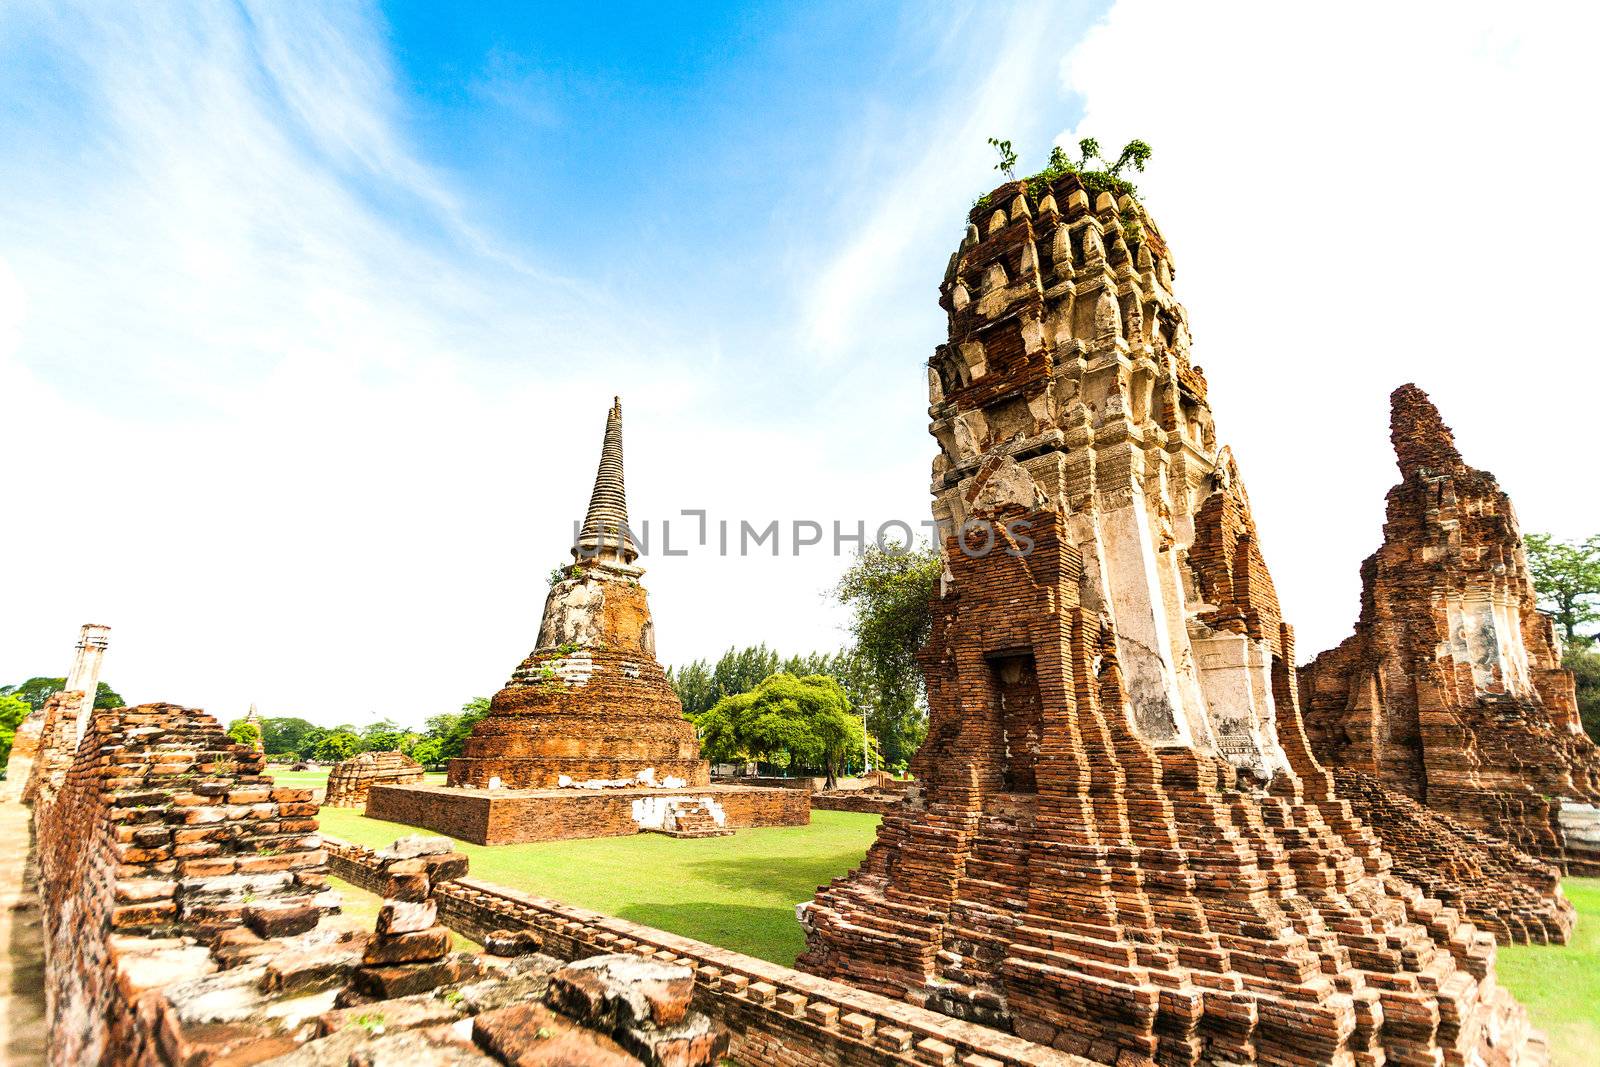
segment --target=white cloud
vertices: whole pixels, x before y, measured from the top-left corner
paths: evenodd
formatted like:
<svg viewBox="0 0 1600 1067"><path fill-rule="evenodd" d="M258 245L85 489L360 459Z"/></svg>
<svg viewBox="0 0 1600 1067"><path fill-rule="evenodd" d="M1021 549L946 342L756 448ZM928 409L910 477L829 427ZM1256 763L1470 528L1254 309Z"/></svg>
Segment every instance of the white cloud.
<svg viewBox="0 0 1600 1067"><path fill-rule="evenodd" d="M1305 658L1343 638L1358 613L1359 562L1380 543L1384 494L1397 478L1387 437L1387 394L1413 379L1435 398L1470 464L1493 471L1514 500L1524 527L1584 536L1600 526L1591 493L1574 489L1574 473L1589 468L1580 431L1592 414L1599 377L1581 307L1600 279L1591 250L1600 212L1588 189L1597 158L1581 111L1596 93L1589 48L1600 22L1593 7L1565 4L1197 4L1125 0L1065 58L1062 78L1084 100L1084 117L1060 142L1094 134L1106 145L1141 136L1156 150L1140 186L1181 267L1176 285L1194 321L1197 361L1207 369L1220 434L1238 454L1282 600Z"/></svg>
<svg viewBox="0 0 1600 1067"><path fill-rule="evenodd" d="M1148 200L1176 249L1222 431L1239 452L1282 594L1307 652L1338 638L1355 614L1356 562L1373 546L1388 484L1384 394L1413 377L1438 397L1471 461L1499 473L1529 526L1588 533L1594 510L1572 491L1571 399L1594 389L1581 310L1595 207L1580 194L1587 145L1565 147L1565 117L1583 93L1582 32L1509 38L1479 9L1434 19L1344 8L1317 25L1284 8L1119 7L1050 84L1082 14L1029 5L930 25L932 61L951 70L939 100L874 100L839 138L853 156L805 249L742 249L805 275L797 322L774 316L769 330L642 317L622 294L564 274L550 250L513 246L410 147L379 31L356 14L285 17L277 7L94 6L62 14L41 4L0 14L0 81L32 80L1 113L0 382L12 438L4 484L18 516L0 534L11 611L0 616L0 680L63 670L79 622L114 626L107 676L130 698L181 700L233 717L247 704L334 721L383 713L414 720L496 687L532 644L549 569L561 560L591 481L605 407L614 391L625 396L630 494L637 519L705 506L714 518L921 519L927 512L922 363L944 329L934 290L970 199L991 175L986 136L1015 136L1032 166L1069 88L1083 94L1086 132L1154 142ZM840 565L826 553L727 561L700 554L648 560L663 659L672 662L763 639L789 652L836 646L838 614L819 599ZM755 380L832 382L769 407L749 402ZM722 335L771 339L757 351L721 352Z"/></svg>
<svg viewBox="0 0 1600 1067"><path fill-rule="evenodd" d="M353 16L283 19L274 4L241 12L200 5L188 10L164 7L14 12L0 45L47 61L82 95L0 112L0 134L34 165L0 171L0 380L13 442L6 496L27 513L1 534L12 611L0 620L0 678L63 671L79 622L112 624L108 676L130 700L170 699L234 716L253 700L267 713L359 721L376 712L414 721L497 687L532 645L550 568L565 557L572 518L585 504L610 394L625 394L633 499L641 518L702 505L720 514L769 515L814 508L794 484L830 485L849 457L727 403L739 384L709 381L695 369L715 348L676 324L641 320L623 301L494 246L453 191L405 146L376 28ZM669 661L764 637L796 650L838 643L832 617L815 599L837 563L818 559L725 569L703 556L654 564L651 581ZM770 612L757 626L726 607L754 590L798 610ZM842 483L830 498L862 507L862 491Z"/></svg>

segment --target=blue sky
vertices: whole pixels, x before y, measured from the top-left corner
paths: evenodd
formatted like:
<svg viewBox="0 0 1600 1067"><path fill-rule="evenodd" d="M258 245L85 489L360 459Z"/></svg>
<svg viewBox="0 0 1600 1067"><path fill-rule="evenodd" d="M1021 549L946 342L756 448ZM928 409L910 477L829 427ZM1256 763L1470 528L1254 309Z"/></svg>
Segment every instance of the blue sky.
<svg viewBox="0 0 1600 1067"><path fill-rule="evenodd" d="M0 378L16 443L0 471L29 516L3 533L6 589L30 610L0 619L0 678L63 670L79 622L113 625L108 675L129 698L338 720L384 714L411 722L496 688L533 642L548 570L562 559L591 481L606 404L623 395L634 518L655 521L704 507L714 520L919 521L928 515L925 360L944 334L936 287L972 198L995 181L988 135L1014 139L1027 167L1086 132L1112 144L1140 135L1157 149L1141 187L1175 250L1221 433L1240 459L1283 601L1307 655L1340 639L1355 615L1359 560L1374 548L1393 468L1385 428L1388 389L1414 378L1438 398L1471 460L1500 474L1528 527L1584 536L1600 523L1550 458L1550 391L1593 388L1592 344L1555 311L1596 279L1585 245L1595 229L1586 144L1572 143L1570 102L1594 95L1584 55L1594 16L1562 5L1310 5L1119 3L558 5L6 4L0 15ZM785 545L781 557L724 559L708 551L646 561L665 662L762 640L788 651L838 647L840 617L822 595L844 561ZM1540 197L1563 199L1562 225L1521 226L1512 242L1484 208L1540 219L1508 176L1480 179L1484 149L1540 159ZM1509 246L1538 272L1487 267Z"/></svg>

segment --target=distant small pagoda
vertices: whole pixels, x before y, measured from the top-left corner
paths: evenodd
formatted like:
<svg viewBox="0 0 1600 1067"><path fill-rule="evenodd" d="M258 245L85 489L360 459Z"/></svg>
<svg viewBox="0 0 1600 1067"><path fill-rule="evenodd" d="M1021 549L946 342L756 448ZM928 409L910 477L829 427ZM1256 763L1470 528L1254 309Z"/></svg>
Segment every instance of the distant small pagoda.
<svg viewBox="0 0 1600 1067"><path fill-rule="evenodd" d="M536 647L492 700L489 715L474 728L461 757L449 762L449 785L538 789L595 781L634 779L648 770L656 781L701 786L709 782L709 764L701 759L695 732L656 657L654 628L637 560L639 553L629 530L623 464L621 404L618 397L608 413L599 466L585 521L571 550L575 561L549 590Z"/></svg>

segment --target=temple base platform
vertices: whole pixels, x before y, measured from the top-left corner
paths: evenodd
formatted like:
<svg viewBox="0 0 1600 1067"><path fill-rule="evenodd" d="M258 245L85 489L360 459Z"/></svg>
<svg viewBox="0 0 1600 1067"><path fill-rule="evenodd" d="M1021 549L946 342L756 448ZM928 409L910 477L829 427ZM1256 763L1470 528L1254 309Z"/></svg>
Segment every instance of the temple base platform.
<svg viewBox="0 0 1600 1067"><path fill-rule="evenodd" d="M374 785L369 792L365 816L422 828L481 845L490 845L628 835L654 831L685 837L717 836L719 832L756 827L809 825L811 805L807 791L721 785L672 788L636 787L598 789L572 788L517 790L409 784L405 785Z"/></svg>

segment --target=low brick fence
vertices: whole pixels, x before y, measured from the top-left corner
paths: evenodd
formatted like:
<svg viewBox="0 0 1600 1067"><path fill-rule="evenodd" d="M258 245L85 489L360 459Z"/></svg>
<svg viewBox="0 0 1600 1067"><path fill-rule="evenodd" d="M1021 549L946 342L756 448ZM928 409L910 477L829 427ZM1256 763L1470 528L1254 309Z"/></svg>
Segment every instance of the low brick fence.
<svg viewBox="0 0 1600 1067"><path fill-rule="evenodd" d="M877 814L882 815L899 807L905 801L905 794L898 792L881 792L874 790L838 790L815 792L810 795L811 808L815 809Z"/></svg>
<svg viewBox="0 0 1600 1067"><path fill-rule="evenodd" d="M880 1064L915 1064L924 1067L1091 1067L1093 1061L1061 1052L1000 1031L951 1018L905 1003L667 932L466 877L434 886L440 922L481 943L494 930L527 930L539 937L543 952L569 961L604 954L626 952L681 963L695 971L695 1007L724 1024L733 1036L728 1055L740 1063L802 1067L861 1067ZM363 888L375 884L377 863L371 850L324 837L331 872Z"/></svg>
<svg viewBox="0 0 1600 1067"><path fill-rule="evenodd" d="M808 823L810 806L803 791L741 787L718 784L677 790L638 788L598 790L572 789L531 791L466 789L446 786L373 784L369 792L365 813L368 817L423 828L482 845L631 835L642 831L632 812L634 801L643 798L709 798L723 809L729 829L801 825Z"/></svg>

